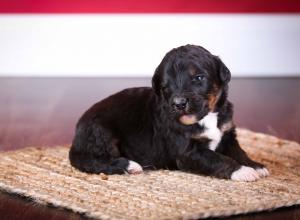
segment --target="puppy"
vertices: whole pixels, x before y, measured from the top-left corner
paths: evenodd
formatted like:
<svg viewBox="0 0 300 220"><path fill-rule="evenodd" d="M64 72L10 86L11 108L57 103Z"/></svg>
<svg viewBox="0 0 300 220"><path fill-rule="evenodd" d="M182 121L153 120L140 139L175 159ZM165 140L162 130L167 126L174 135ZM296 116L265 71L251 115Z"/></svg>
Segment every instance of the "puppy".
<svg viewBox="0 0 300 220"><path fill-rule="evenodd" d="M228 83L231 77L230 71L219 58L200 46L186 45L174 49L167 53L157 68L152 79L152 88L148 87L126 89L111 96L97 103L84 113L76 125L76 133L69 154L69 158L72 165L81 171L89 173L121 174L126 173L134 174L139 173L146 169L162 169L179 170L239 181L254 181L270 174L262 164L252 161L240 147L236 137L235 127L232 120L233 114L233 106L227 99Z"/></svg>

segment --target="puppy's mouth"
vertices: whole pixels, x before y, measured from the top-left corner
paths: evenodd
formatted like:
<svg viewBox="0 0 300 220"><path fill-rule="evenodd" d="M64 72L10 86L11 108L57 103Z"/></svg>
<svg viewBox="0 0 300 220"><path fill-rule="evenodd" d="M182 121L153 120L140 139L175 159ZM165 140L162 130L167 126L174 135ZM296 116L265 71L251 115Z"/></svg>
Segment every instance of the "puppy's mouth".
<svg viewBox="0 0 300 220"><path fill-rule="evenodd" d="M208 107L203 100L200 100L192 102L191 101L188 103L184 109L174 109L175 116L179 123L183 124L184 125L192 125L197 123L207 114L209 110Z"/></svg>
<svg viewBox="0 0 300 220"><path fill-rule="evenodd" d="M209 111L205 108L206 109L202 109L202 111L192 112L194 111L181 111L177 117L179 122L184 125L192 125L198 123L203 117L207 115Z"/></svg>
<svg viewBox="0 0 300 220"><path fill-rule="evenodd" d="M180 116L179 119L180 123L181 123L185 125L192 125L198 122L198 119L196 115L194 114L184 114Z"/></svg>

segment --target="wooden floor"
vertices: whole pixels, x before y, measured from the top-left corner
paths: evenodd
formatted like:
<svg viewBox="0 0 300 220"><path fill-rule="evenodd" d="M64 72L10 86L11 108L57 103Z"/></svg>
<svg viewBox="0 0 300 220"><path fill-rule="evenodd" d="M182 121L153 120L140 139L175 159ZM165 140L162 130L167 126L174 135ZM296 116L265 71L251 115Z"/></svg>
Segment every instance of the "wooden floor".
<svg viewBox="0 0 300 220"><path fill-rule="evenodd" d="M35 78L0 78L0 150L10 150L30 146L51 146L70 143L73 135L76 122L82 113L95 102L115 92L128 87L150 86L150 78L120 78L116 79L104 78L86 78L65 79L51 78L47 79ZM230 85L229 99L235 104L235 121L238 126L278 136L282 138L293 140L300 142L300 78L287 78L283 79L233 79ZM33 202L0 192L0 219L82 219L82 216L63 210L34 204ZM289 219L296 220L300 219L300 206L281 209L271 212L264 212L255 214L232 217L225 219L265 219Z"/></svg>

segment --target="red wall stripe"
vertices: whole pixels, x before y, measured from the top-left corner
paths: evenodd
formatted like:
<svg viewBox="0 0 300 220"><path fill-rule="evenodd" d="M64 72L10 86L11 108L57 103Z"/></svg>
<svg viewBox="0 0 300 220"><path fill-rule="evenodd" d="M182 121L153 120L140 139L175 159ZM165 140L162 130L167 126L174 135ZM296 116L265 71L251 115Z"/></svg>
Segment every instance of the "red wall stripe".
<svg viewBox="0 0 300 220"><path fill-rule="evenodd" d="M0 13L300 13L300 0L0 0Z"/></svg>

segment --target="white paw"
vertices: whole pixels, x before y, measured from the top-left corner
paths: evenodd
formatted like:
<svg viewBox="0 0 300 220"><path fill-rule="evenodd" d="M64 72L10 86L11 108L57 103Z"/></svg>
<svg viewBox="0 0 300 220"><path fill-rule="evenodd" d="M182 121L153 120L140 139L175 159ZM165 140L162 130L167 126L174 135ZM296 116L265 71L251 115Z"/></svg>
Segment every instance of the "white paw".
<svg viewBox="0 0 300 220"><path fill-rule="evenodd" d="M133 161L129 160L129 164L127 168L127 172L130 174L138 174L143 172L143 169L140 164L137 163Z"/></svg>
<svg viewBox="0 0 300 220"><path fill-rule="evenodd" d="M231 176L231 179L237 181L255 181L259 179L260 179L259 173L254 169L250 167L245 166L241 166L241 168L233 172Z"/></svg>
<svg viewBox="0 0 300 220"><path fill-rule="evenodd" d="M257 168L256 170L260 177L266 177L270 175L269 171L264 167L265 168Z"/></svg>

